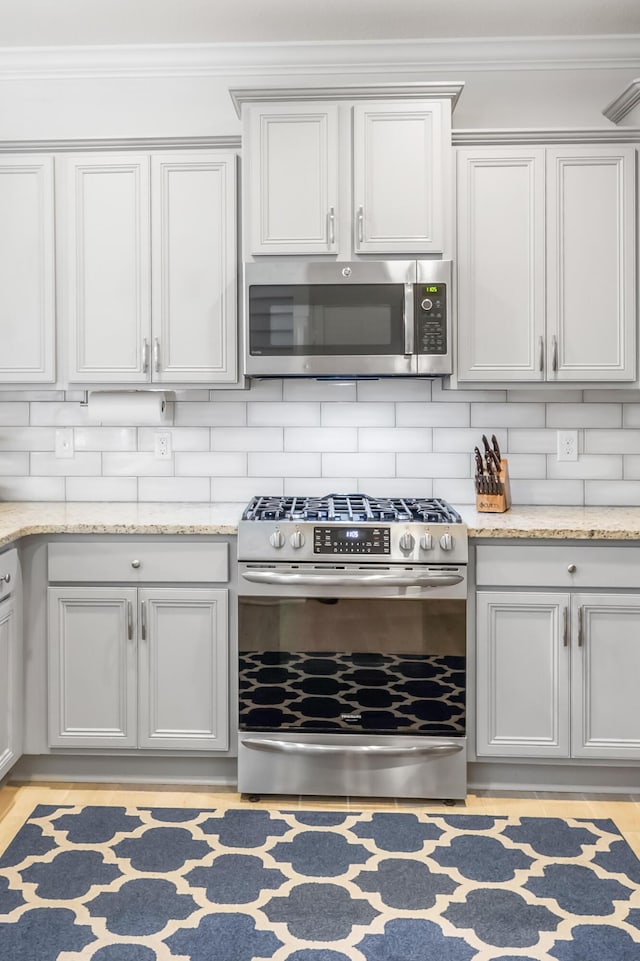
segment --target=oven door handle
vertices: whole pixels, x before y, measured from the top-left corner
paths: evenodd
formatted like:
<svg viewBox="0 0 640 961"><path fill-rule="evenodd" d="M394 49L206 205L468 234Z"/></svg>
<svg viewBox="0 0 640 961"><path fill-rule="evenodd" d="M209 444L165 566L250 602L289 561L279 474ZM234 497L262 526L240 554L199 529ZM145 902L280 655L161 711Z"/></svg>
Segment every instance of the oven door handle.
<svg viewBox="0 0 640 961"><path fill-rule="evenodd" d="M464 579L463 575L455 573L420 575L376 574L367 574L357 575L286 573L271 571L243 571L242 576L245 580L260 584L276 585L323 586L339 587L344 586L377 586L433 588L451 586L461 583Z"/></svg>
<svg viewBox="0 0 640 961"><path fill-rule="evenodd" d="M241 741L244 746L271 752L295 754L295 753L323 755L350 754L385 756L396 756L417 755L437 757L446 757L463 751L464 743L451 742L439 744L421 744L413 746L388 746L367 744L363 745L310 743L246 737Z"/></svg>

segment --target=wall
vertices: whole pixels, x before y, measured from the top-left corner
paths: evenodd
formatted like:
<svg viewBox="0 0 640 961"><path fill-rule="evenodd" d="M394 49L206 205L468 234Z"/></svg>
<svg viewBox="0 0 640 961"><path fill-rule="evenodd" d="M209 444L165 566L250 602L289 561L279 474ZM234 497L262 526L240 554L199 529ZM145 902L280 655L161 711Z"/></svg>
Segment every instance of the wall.
<svg viewBox="0 0 640 961"><path fill-rule="evenodd" d="M0 500L245 501L255 493L317 493L357 490L378 494L442 496L459 504L473 501L472 451L483 433L496 433L509 459L514 502L548 504L636 504L640 502L640 406L633 391L444 391L439 381L386 381L343 384L255 381L250 391L197 390L179 393L175 405L171 460L155 460L152 428L101 428L90 425L79 394L71 392L0 392ZM597 42L532 41L509 49L493 41L441 44L268 45L264 47L71 51L0 51L0 140L113 137L238 135L241 129L228 94L228 87L462 79L466 86L454 115L454 127L612 126L600 113L640 72L638 38L619 39L610 49ZM581 457L576 463L558 463L555 457L557 428L576 428L580 431ZM56 426L73 426L76 454L71 460L54 457Z"/></svg>
<svg viewBox="0 0 640 961"><path fill-rule="evenodd" d="M459 504L473 502L472 451L483 435L495 433L509 459L514 503L631 505L640 503L640 403L635 391L445 391L438 380L394 380L337 383L275 380L254 382L249 391L198 390L176 395L171 432L173 452L170 460L157 460L153 454L155 428L91 426L78 393L5 393L0 406L0 500L246 501L256 493L317 494L358 491L379 495L440 496ZM578 428L581 454L577 463L556 461L556 429ZM76 453L73 459L55 458L55 429L61 426L73 426Z"/></svg>

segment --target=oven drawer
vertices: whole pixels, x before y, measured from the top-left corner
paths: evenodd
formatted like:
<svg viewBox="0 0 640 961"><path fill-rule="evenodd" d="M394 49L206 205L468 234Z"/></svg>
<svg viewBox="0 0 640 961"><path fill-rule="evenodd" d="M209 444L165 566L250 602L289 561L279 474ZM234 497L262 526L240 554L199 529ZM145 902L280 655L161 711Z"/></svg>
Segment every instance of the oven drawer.
<svg viewBox="0 0 640 961"><path fill-rule="evenodd" d="M147 582L167 583L226 582L228 578L228 547L226 543L191 541L169 541L159 538L157 543L146 540L62 542L50 544L48 554L48 578L50 582L134 583Z"/></svg>
<svg viewBox="0 0 640 961"><path fill-rule="evenodd" d="M517 587L604 588L629 588L637 590L640 583L640 547L636 545L599 546L539 545L529 543L522 546L479 545L476 549L476 585L481 586Z"/></svg>

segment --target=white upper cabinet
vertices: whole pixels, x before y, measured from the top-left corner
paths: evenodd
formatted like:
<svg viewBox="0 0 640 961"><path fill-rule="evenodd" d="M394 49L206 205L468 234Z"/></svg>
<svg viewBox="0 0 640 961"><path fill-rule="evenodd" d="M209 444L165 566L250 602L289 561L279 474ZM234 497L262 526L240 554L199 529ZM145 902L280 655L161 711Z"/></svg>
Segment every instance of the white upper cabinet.
<svg viewBox="0 0 640 961"><path fill-rule="evenodd" d="M243 114L247 240L245 246L247 256L270 254L335 254L345 258L358 253L440 253L445 247L444 213L447 208L451 105L448 101L418 100L352 103L312 102L246 104Z"/></svg>
<svg viewBox="0 0 640 961"><path fill-rule="evenodd" d="M636 192L635 147L598 144L556 147L481 147L457 150L458 380L472 382L630 382L636 378L635 253Z"/></svg>
<svg viewBox="0 0 640 961"><path fill-rule="evenodd" d="M28 383L53 383L55 379L55 319L53 158L45 155L12 155L0 157L0 330L2 334L0 357L0 384Z"/></svg>
<svg viewBox="0 0 640 961"><path fill-rule="evenodd" d="M63 234L64 305L69 324L69 382L166 383L234 382L237 378L236 297L236 160L233 154L216 151L195 151L187 153L147 154L89 154L64 157Z"/></svg>

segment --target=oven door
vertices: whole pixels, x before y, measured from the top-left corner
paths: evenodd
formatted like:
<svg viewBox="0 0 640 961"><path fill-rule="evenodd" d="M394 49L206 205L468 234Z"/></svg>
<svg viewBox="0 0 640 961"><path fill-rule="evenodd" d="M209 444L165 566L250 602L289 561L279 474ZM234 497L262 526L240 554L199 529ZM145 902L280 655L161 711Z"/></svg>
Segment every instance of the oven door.
<svg viewBox="0 0 640 961"><path fill-rule="evenodd" d="M241 564L239 586L239 724L241 732L322 732L338 734L465 736L466 605L467 597L466 568L367 564Z"/></svg>
<svg viewBox="0 0 640 961"><path fill-rule="evenodd" d="M245 297L246 337L245 373L249 375L276 376L404 375L417 373L417 360L414 350L414 288L416 261L387 262L250 264L245 267Z"/></svg>

